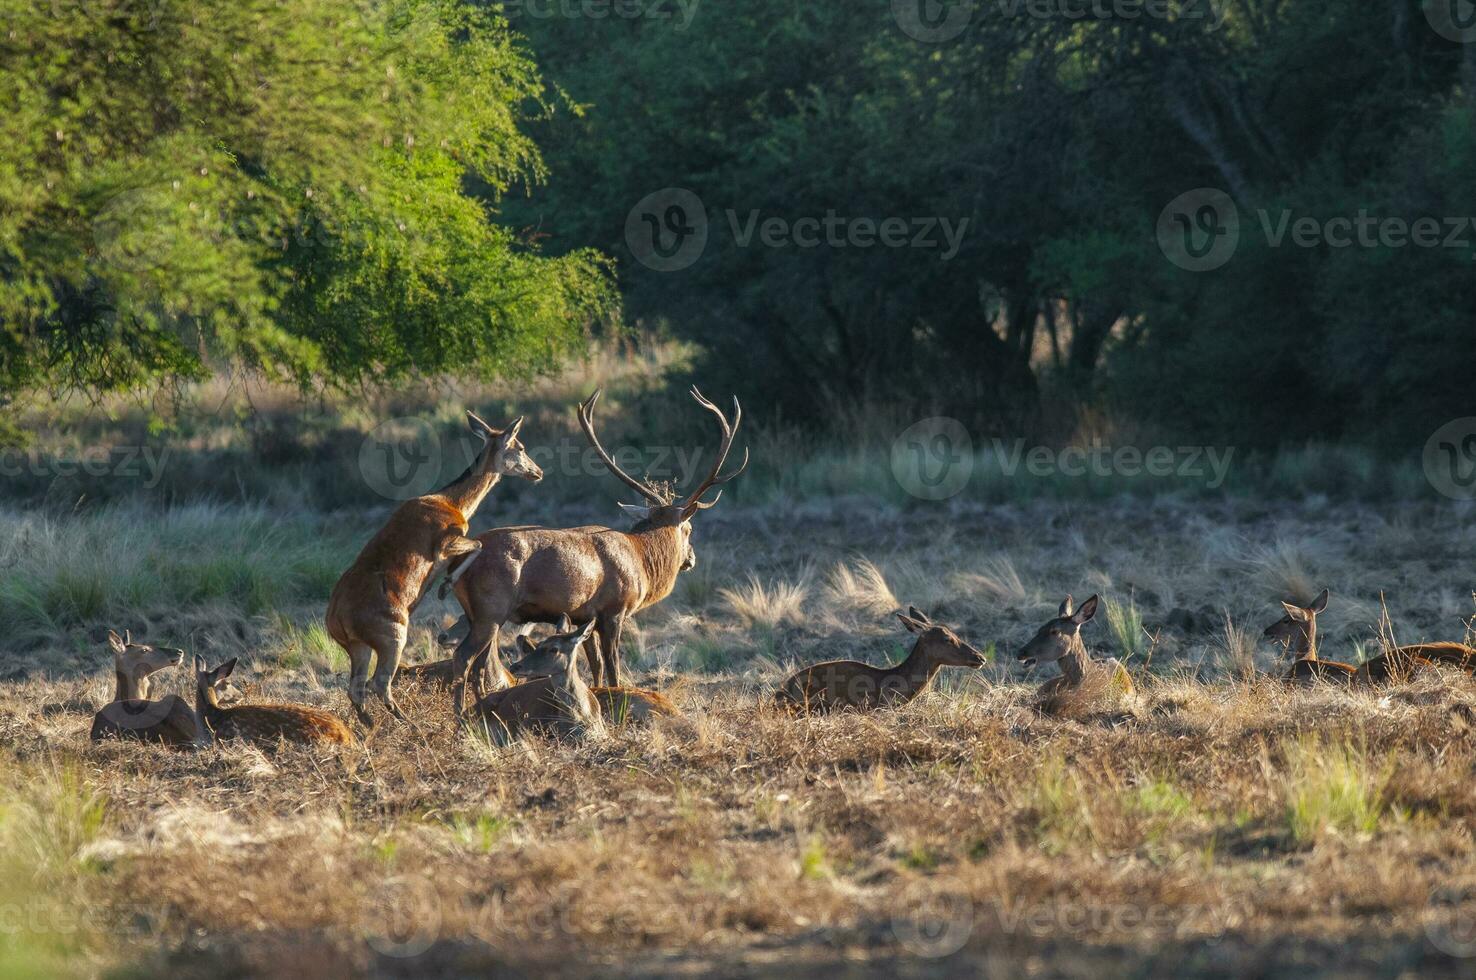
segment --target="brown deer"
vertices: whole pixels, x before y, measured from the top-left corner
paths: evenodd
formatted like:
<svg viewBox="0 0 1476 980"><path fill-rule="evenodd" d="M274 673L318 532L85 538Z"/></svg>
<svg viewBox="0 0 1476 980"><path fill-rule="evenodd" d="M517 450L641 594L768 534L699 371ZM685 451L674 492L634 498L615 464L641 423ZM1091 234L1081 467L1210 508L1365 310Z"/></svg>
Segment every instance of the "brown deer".
<svg viewBox="0 0 1476 980"><path fill-rule="evenodd" d="M1310 605L1304 607L1284 601L1285 616L1266 628L1263 635L1280 643L1296 658L1287 677L1288 681L1332 680L1361 686L1408 681L1421 671L1432 666L1454 667L1469 673L1476 669L1476 649L1461 643L1439 642L1401 646L1369 659L1359 666L1319 659L1317 653L1317 615L1325 610L1329 599L1329 589L1324 589Z"/></svg>
<svg viewBox="0 0 1476 980"><path fill-rule="evenodd" d="M229 679L237 664L237 658L233 658L213 669L208 669L204 658L196 654L194 661L196 676L196 713L204 730L215 740L241 739L262 746L274 746L283 740L302 743L350 745L355 741L347 725L335 715L323 710L288 704L242 705L226 705L242 696Z"/></svg>
<svg viewBox="0 0 1476 980"><path fill-rule="evenodd" d="M586 651L596 687L620 685L620 640L627 618L669 596L680 572L696 566L691 540L691 517L716 504L721 493L705 503L702 496L739 475L747 467L748 453L736 470L720 476L741 420L741 408L735 396L732 422L694 387L690 392L699 405L717 417L722 438L711 472L689 495L680 501L621 470L602 446L594 430L593 409L601 393L597 390L578 409L579 422L607 470L648 501L645 505L620 505L640 518L629 532L600 527L557 529L527 527L495 529L477 537L481 548L464 571L457 568L454 592L471 625L467 635L458 646L454 657L453 710L461 718L467 668L479 682L486 658L500 658L499 635L503 623L552 623L567 615L577 623L593 622L601 644Z"/></svg>
<svg viewBox="0 0 1476 980"><path fill-rule="evenodd" d="M399 506L333 588L325 620L330 635L346 650L350 661L349 697L359 721L368 728L374 724L363 703L370 686L394 718L405 719L391 692L408 631L409 619L436 573L452 559L475 552L481 545L467 537L469 521L485 497L504 475L517 475L537 483L543 475L516 437L524 419L519 417L503 430L495 429L469 411L469 427L484 440L482 450L465 473L438 492L409 500ZM375 659L373 677L369 677L371 658Z"/></svg>
<svg viewBox="0 0 1476 980"><path fill-rule="evenodd" d="M937 673L943 666L980 667L986 662L984 656L947 627L935 624L914 606L906 613L896 614L906 629L918 637L905 660L888 667L877 667L851 660L831 661L804 668L787 679L774 694L775 705L792 713L825 713L848 708L863 711L906 704L926 690Z"/></svg>
<svg viewBox="0 0 1476 980"><path fill-rule="evenodd" d="M1059 664L1062 674L1046 681L1037 691L1040 701L1049 701L1073 692L1098 686L1119 696L1132 694L1134 687L1126 669L1117 659L1092 660L1081 637L1081 628L1095 616L1101 599L1095 593L1074 609L1072 596L1068 594L1058 608L1058 616L1046 622L1019 652L1016 658L1027 668L1054 662Z"/></svg>
<svg viewBox="0 0 1476 980"><path fill-rule="evenodd" d="M122 637L109 629L108 641L115 668L115 695L113 700L96 713L90 735L93 742L111 738L155 742L177 748L202 746L209 743L198 725L195 712L184 699L172 694L155 701L149 699L150 675L160 670L183 664L183 650L166 650L132 642L129 631Z"/></svg>
<svg viewBox="0 0 1476 980"><path fill-rule="evenodd" d="M608 687L600 686L589 689L603 719L608 723L616 725L645 725L658 716L677 717L682 713L666 696L652 690L627 687ZM555 666L555 658L559 656L559 633L567 633L572 626L565 620L556 631L555 635L535 644L525 636L519 636L516 641L525 656L507 668L517 677L524 680L549 675ZM586 646L599 643L598 635L590 634L584 641Z"/></svg>
<svg viewBox="0 0 1476 980"><path fill-rule="evenodd" d="M501 746L529 732L564 738L578 736L600 726L600 707L579 673L578 650L596 627L591 619L581 627L549 637L540 646L540 667L545 673L538 677L489 694L473 707L473 723L485 728L494 743Z"/></svg>

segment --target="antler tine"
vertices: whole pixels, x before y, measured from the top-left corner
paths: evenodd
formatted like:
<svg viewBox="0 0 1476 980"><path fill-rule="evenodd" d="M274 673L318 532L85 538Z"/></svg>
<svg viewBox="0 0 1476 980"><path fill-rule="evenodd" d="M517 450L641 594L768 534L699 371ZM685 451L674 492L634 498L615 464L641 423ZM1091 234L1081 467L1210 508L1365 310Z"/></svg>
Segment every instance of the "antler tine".
<svg viewBox="0 0 1476 980"><path fill-rule="evenodd" d="M594 406L602 393L602 389L596 389L588 399L579 405L577 412L581 426L591 444L608 470L618 479L640 494L649 502L657 506L664 506L669 503L665 496L659 493L643 481L637 479L624 472L614 461L610 455L602 446L595 432L592 420L592 413Z"/></svg>
<svg viewBox="0 0 1476 980"><path fill-rule="evenodd" d="M706 509L717 503L717 497L704 505L700 499L710 488L727 483L745 470L749 461L749 453L745 447L743 461L738 468L725 475L719 476L729 454L742 417L741 405L737 397L733 396L734 414L731 424L719 408L703 396L694 384L689 391L698 404L715 415L723 432L715 463L707 478L688 496L686 506L691 509Z"/></svg>

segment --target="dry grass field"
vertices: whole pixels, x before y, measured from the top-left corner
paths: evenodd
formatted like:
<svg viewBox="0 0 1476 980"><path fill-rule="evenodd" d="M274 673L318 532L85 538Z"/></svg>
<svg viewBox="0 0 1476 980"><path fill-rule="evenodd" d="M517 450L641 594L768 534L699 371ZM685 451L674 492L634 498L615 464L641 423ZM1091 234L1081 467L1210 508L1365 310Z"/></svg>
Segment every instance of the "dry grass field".
<svg viewBox="0 0 1476 980"><path fill-rule="evenodd" d="M1334 592L1321 624L1324 654L1355 662L1378 651L1380 630L1402 641L1461 638L1474 606L1464 560L1476 550L1476 511L1453 504L1162 498L897 506L847 499L722 506L698 519L696 568L628 634L626 655L639 683L666 691L687 714L646 729L611 729L571 745L533 740L502 749L454 732L444 693L405 692L412 726L386 726L341 752L225 746L195 754L86 740L92 713L111 696L106 624L210 658L241 655L248 696L324 705L347 718L343 658L319 628L325 592L377 518L221 506L12 513L0 520L0 602L12 632L0 670L0 972L199 976L281 973L573 975L607 974L848 975L1471 975L1476 968L1476 683L1451 674L1384 691L1292 690L1268 678L1277 654L1258 638L1286 597ZM902 710L794 719L769 710L762 698L794 665L848 655L875 663L899 658L908 639L891 614L914 603L992 655L982 671L946 670L935 690ZM1103 593L1107 610L1084 629L1090 650L1126 661L1139 687L1128 704L1073 703L1045 715L1013 654L1067 593ZM452 608L426 602L407 656L425 660ZM566 505L548 523L608 519L610 507ZM162 676L161 691L192 692L183 667Z"/></svg>

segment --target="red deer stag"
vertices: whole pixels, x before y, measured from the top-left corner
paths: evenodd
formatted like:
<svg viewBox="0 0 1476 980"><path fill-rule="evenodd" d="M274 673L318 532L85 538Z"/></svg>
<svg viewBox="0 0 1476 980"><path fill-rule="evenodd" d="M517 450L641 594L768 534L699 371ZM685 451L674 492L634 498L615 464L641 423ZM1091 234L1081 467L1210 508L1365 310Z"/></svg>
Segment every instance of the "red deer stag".
<svg viewBox="0 0 1476 980"><path fill-rule="evenodd" d="M516 475L537 483L544 476L516 438L524 418L519 417L505 429L499 431L468 411L470 428L483 439L483 448L466 472L440 491L409 500L399 506L334 587L325 619L330 636L345 649L350 659L349 697L359 721L372 729L373 721L363 704L370 685L393 717L405 719L392 694L392 685L407 636L410 616L438 571L451 559L474 552L481 545L467 537L468 522L491 489L505 475ZM372 681L369 676L371 657L376 657Z"/></svg>
<svg viewBox="0 0 1476 980"><path fill-rule="evenodd" d="M115 667L115 698L96 713L90 735L93 741L113 738L155 742L177 748L201 746L208 743L198 726L195 711L178 695L168 695L156 701L148 699L151 674L168 667L179 666L183 661L183 651L160 649L132 642L129 632L121 637L109 629L108 640Z"/></svg>
<svg viewBox="0 0 1476 980"><path fill-rule="evenodd" d="M711 473L682 501L624 472L603 448L594 430L593 411L601 392L597 390L577 410L584 433L608 470L645 499L646 505L619 505L639 518L629 532L600 527L561 529L519 527L495 529L478 537L481 548L455 581L454 592L471 626L456 650L453 667L453 704L456 717L461 718L468 665L479 684L487 658L494 658L493 677L501 676L499 636L503 623L555 623L567 615L576 623L594 622L600 645L585 648L595 686L620 685L620 641L626 618L664 599L672 590L679 572L695 567L690 518L717 503L723 485L743 472L749 460L746 449L741 466L720 476L741 421L741 407L734 397L732 422L693 386L690 392L698 404L717 418L722 438ZM701 499L714 486L720 489L711 502Z"/></svg>

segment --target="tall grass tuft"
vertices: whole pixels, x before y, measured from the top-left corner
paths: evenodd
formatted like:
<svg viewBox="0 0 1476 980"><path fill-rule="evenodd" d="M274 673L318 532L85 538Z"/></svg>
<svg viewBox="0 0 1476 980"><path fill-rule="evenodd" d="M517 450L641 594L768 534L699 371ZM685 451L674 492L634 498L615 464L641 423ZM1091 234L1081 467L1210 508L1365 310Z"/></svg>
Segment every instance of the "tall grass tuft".
<svg viewBox="0 0 1476 980"><path fill-rule="evenodd" d="M1120 657L1124 662L1145 657L1149 646L1149 638L1143 628L1143 619L1131 596L1125 606L1109 598L1105 600L1105 609L1108 626L1116 644Z"/></svg>
<svg viewBox="0 0 1476 980"><path fill-rule="evenodd" d="M1388 810L1386 792L1393 770L1388 762L1375 767L1364 747L1347 742L1327 742L1316 736L1303 736L1283 744L1286 759L1285 794L1286 819L1292 836L1298 842L1311 843L1330 835L1342 833L1371 834L1377 831Z"/></svg>

